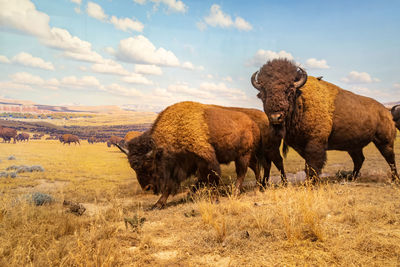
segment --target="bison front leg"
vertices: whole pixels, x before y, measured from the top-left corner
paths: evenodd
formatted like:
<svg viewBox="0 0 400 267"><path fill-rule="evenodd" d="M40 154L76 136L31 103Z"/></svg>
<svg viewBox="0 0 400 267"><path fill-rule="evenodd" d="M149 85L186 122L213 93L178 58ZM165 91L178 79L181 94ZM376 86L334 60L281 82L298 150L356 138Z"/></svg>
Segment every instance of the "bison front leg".
<svg viewBox="0 0 400 267"><path fill-rule="evenodd" d="M326 152L324 148L324 145L319 143L310 142L307 145L304 152L304 157L306 161L305 171L307 179L309 182L311 180L313 184L314 184L319 181L319 176L324 165L326 160Z"/></svg>
<svg viewBox="0 0 400 267"><path fill-rule="evenodd" d="M151 209L153 210L158 209L163 209L165 206L168 198L171 192L171 191L172 190L168 189L164 191L159 199L153 206Z"/></svg>

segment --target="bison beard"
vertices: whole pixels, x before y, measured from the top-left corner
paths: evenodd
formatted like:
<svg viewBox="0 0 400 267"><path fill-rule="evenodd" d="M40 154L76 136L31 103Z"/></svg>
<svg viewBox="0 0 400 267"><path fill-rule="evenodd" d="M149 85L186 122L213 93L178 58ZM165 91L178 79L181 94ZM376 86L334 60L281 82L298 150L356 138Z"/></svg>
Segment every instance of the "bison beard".
<svg viewBox="0 0 400 267"><path fill-rule="evenodd" d="M155 194L162 193L154 208L160 208L164 206L169 195L177 192L181 182L198 171L199 175L198 185L202 183L218 185L221 172L219 165L235 161L237 177L236 190L240 191L248 166L252 167L254 171L258 162L263 160L265 150L259 148L263 144L260 129L255 122L242 112L221 107L204 105L192 102L182 102L169 107L160 114L151 129L140 136L129 141L127 145L128 151L128 158L131 166L135 171L142 189L147 190L152 189ZM273 158L275 164L283 171L282 159L279 154L279 149L274 150L278 155Z"/></svg>
<svg viewBox="0 0 400 267"><path fill-rule="evenodd" d="M295 149L306 161L306 172L308 177L318 178L326 160L326 150L338 150L347 151L354 162L353 177L357 177L364 160L362 150L370 141L374 143L389 165L391 169L393 181L398 180L398 175L395 163L395 157L393 149L396 131L390 112L382 105L373 99L357 95L324 81L319 80L313 77L308 77L305 71L298 67L292 62L285 59L277 59L267 62L258 72L254 73L251 79L253 85L259 92L258 96L263 102L264 110L272 122L284 128L284 141Z"/></svg>

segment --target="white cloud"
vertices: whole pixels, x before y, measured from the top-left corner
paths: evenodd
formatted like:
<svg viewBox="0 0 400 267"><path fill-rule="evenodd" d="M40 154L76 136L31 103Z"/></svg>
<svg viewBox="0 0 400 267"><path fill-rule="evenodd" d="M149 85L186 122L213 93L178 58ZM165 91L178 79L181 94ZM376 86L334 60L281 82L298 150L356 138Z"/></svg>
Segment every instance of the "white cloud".
<svg viewBox="0 0 400 267"><path fill-rule="evenodd" d="M105 53L106 52L111 55L115 55L115 53L116 53L114 48L110 47L106 47L105 49Z"/></svg>
<svg viewBox="0 0 400 267"><path fill-rule="evenodd" d="M161 47L157 49L147 38L142 35L137 36L128 38L120 41L116 55L117 58L122 61L147 64L168 66L172 66L176 67L180 65L178 58L174 54L174 53L165 49Z"/></svg>
<svg viewBox="0 0 400 267"><path fill-rule="evenodd" d="M235 19L235 21L233 21L230 15L225 13L222 11L220 6L216 4L213 4L210 9L210 12L208 16L204 17L204 22L199 22L197 23L197 27L201 30L205 30L207 24L208 25L214 27L228 28L232 27L242 31L249 31L252 29L252 25L248 22L246 21L242 18L238 16Z"/></svg>
<svg viewBox="0 0 400 267"><path fill-rule="evenodd" d="M190 96L197 98L206 99L211 99L216 96L208 92L200 90L196 88L190 87L187 83L179 82L181 83L172 84L168 86L167 91L171 93L175 96L178 94Z"/></svg>
<svg viewBox="0 0 400 267"><path fill-rule="evenodd" d="M126 76L122 78L123 81L127 83L142 84L148 85L153 84L153 82L147 79L147 78L140 74L134 73L132 73L128 76Z"/></svg>
<svg viewBox="0 0 400 267"><path fill-rule="evenodd" d="M155 65L149 65L135 64L135 68L134 70L136 73L152 75L162 75L163 73L161 68Z"/></svg>
<svg viewBox="0 0 400 267"><path fill-rule="evenodd" d="M372 78L369 73L363 72L351 71L347 76L341 79L343 82L351 84L354 83L368 83L379 82L380 80L376 78Z"/></svg>
<svg viewBox="0 0 400 267"><path fill-rule="evenodd" d="M73 3L77 3L75 4L81 5L82 1L83 0L69 0Z"/></svg>
<svg viewBox="0 0 400 267"><path fill-rule="evenodd" d="M3 63L11 63L11 62L6 56L2 55L0 55L0 62Z"/></svg>
<svg viewBox="0 0 400 267"><path fill-rule="evenodd" d="M96 52L92 51L91 43L82 40L75 36L72 36L67 30L59 28L53 27L51 30L51 37L47 39L41 40L48 46L57 49L64 50L64 54L65 56L76 60L90 62L103 62L103 57Z"/></svg>
<svg viewBox="0 0 400 267"><path fill-rule="evenodd" d="M50 20L49 16L46 14L37 10L34 4L29 0L15 0L11 1L7 0L0 0L0 27L2 28L15 30L35 36L44 37L48 37L50 32L49 20Z"/></svg>
<svg viewBox="0 0 400 267"><path fill-rule="evenodd" d="M25 52L21 52L12 58L12 61L15 63L20 64L26 66L44 69L47 70L54 70L54 67L52 63L44 61L43 59L38 57L34 57L30 54Z"/></svg>
<svg viewBox="0 0 400 267"><path fill-rule="evenodd" d="M327 64L326 60L322 59L323 60L318 60L314 58L309 58L311 59L307 59L305 65L307 68L314 69L328 69L331 67Z"/></svg>
<svg viewBox="0 0 400 267"><path fill-rule="evenodd" d="M247 98L246 94L242 91L238 89L232 88L227 87L226 84L221 82L219 83L204 82L199 85L200 90L210 92L219 96L227 97L231 99L245 99Z"/></svg>
<svg viewBox="0 0 400 267"><path fill-rule="evenodd" d="M187 11L187 7L182 1L178 0L150 0L148 1L154 3L153 9L155 9L156 10L160 4L163 4L167 6L168 7L168 11L181 13L185 13ZM134 2L138 4L143 5L147 2L149 2L146 0L133 0Z"/></svg>
<svg viewBox="0 0 400 267"><path fill-rule="evenodd" d="M99 88L101 89L102 87L100 83L95 76L84 76L80 78L78 78L75 76L69 76L61 79L61 85L65 87L75 88L82 89L95 88Z"/></svg>
<svg viewBox="0 0 400 267"><path fill-rule="evenodd" d="M101 6L93 2L88 2L87 7L87 11L88 15L94 18L99 20L104 21L108 18L108 15L105 14L104 11Z"/></svg>
<svg viewBox="0 0 400 267"><path fill-rule="evenodd" d="M127 32L131 30L134 31L142 32L144 27L144 26L141 22L137 21L127 18L118 18L114 16L112 16L110 20L110 24L111 22L116 28Z"/></svg>
<svg viewBox="0 0 400 267"><path fill-rule="evenodd" d="M76 4L79 5L75 7L74 10L76 13L80 14L81 12L80 6L82 2L82 0L70 0L71 2Z"/></svg>
<svg viewBox="0 0 400 267"><path fill-rule="evenodd" d="M53 78L48 80L44 80L44 79L38 76L25 72L19 72L9 76L12 80L11 83L18 84L20 84L32 86L38 86L54 90L57 90L60 83L57 79Z"/></svg>
<svg viewBox="0 0 400 267"><path fill-rule="evenodd" d="M183 63L182 64L182 68L192 70L194 70L194 67L192 63L187 61Z"/></svg>
<svg viewBox="0 0 400 267"><path fill-rule="evenodd" d="M112 84L107 86L101 89L109 93L114 95L114 94L122 96L135 97L141 97L143 94L139 91L135 89L131 88L127 88L115 83Z"/></svg>
<svg viewBox="0 0 400 267"><path fill-rule="evenodd" d="M398 100L395 98L393 98L393 94L385 91L373 89L365 88L367 87L352 86L350 90L355 93L365 96L370 97L376 99L384 99L388 100L393 99Z"/></svg>
<svg viewBox="0 0 400 267"><path fill-rule="evenodd" d="M130 73L121 65L112 60L104 60L103 62L94 64L91 66L91 70L98 73L110 74L123 75L129 75Z"/></svg>
<svg viewBox="0 0 400 267"><path fill-rule="evenodd" d="M393 86L394 88L399 89L400 89L400 83L394 83Z"/></svg>
<svg viewBox="0 0 400 267"><path fill-rule="evenodd" d="M259 49L253 57L253 58L248 61L247 64L249 66L260 67L269 61L275 59L281 58L285 58L289 60L293 60L293 58L292 54L283 50L276 52L269 50L267 50Z"/></svg>

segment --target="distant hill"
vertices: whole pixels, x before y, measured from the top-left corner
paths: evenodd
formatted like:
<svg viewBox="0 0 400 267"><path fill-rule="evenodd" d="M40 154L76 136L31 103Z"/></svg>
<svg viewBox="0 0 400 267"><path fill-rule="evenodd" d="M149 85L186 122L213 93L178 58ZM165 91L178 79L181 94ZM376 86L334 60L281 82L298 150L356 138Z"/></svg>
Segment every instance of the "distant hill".
<svg viewBox="0 0 400 267"><path fill-rule="evenodd" d="M118 113L124 111L118 106L113 105L101 106L89 106L67 105L63 106L49 105L44 105L35 103L31 101L19 100L0 98L0 112L11 112L34 113L41 113L64 112L69 112L73 113L73 112L96 113Z"/></svg>
<svg viewBox="0 0 400 267"><path fill-rule="evenodd" d="M400 103L400 101L394 101L396 102L392 102L384 103L385 106L389 108L393 107L395 105L399 105Z"/></svg>

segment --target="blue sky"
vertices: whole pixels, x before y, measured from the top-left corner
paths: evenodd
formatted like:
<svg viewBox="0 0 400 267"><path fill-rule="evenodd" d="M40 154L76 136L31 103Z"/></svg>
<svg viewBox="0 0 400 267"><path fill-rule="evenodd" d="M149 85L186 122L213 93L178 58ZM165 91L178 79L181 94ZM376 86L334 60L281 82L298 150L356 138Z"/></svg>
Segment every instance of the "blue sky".
<svg viewBox="0 0 400 267"><path fill-rule="evenodd" d="M400 101L400 1L333 1L198 1L176 0L60 0L56 1L0 0L0 97L33 101L41 104L130 105L138 109L159 110L175 102L188 100L225 105L261 108L261 102L255 97L256 93L250 83L251 74L269 60L278 57L285 57L293 60L306 69L309 75L323 75L325 80L357 93L372 97L382 102Z"/></svg>

